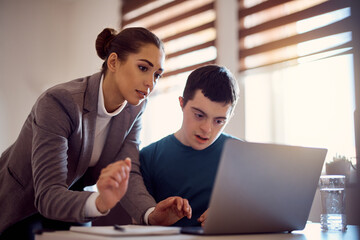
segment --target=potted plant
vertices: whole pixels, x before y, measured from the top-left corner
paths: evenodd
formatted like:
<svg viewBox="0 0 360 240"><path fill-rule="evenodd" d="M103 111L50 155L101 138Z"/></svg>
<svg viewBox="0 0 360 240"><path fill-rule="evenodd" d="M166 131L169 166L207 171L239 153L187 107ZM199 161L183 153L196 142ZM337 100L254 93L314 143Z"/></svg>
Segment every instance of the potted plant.
<svg viewBox="0 0 360 240"><path fill-rule="evenodd" d="M347 180L348 181L349 181L351 165L351 161L344 156L338 155L337 155L333 157L333 160L327 163L326 164L326 174L329 175L345 175Z"/></svg>

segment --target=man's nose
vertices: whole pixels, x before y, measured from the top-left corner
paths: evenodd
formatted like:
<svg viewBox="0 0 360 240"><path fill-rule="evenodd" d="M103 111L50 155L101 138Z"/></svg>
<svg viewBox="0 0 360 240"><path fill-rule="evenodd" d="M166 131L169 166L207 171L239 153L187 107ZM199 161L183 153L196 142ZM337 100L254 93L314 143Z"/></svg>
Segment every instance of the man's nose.
<svg viewBox="0 0 360 240"><path fill-rule="evenodd" d="M205 133L209 133L211 131L212 127L212 121L209 119L205 120L201 125L202 132L203 130Z"/></svg>

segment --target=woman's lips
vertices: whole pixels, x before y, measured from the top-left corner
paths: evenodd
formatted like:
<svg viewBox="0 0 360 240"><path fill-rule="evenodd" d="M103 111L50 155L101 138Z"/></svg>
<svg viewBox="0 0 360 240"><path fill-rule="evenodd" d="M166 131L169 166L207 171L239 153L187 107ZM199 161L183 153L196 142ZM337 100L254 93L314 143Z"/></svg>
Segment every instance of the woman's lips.
<svg viewBox="0 0 360 240"><path fill-rule="evenodd" d="M140 90L136 90L137 93L140 98L144 98L147 97L148 94L146 94L148 93Z"/></svg>

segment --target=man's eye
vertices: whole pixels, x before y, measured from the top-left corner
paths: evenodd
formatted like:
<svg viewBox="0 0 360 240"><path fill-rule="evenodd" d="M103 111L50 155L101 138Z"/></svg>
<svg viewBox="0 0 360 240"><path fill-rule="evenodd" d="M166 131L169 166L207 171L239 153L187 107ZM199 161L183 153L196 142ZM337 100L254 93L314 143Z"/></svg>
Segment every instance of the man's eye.
<svg viewBox="0 0 360 240"><path fill-rule="evenodd" d="M203 115L198 113L194 113L195 117L199 119L203 118Z"/></svg>
<svg viewBox="0 0 360 240"><path fill-rule="evenodd" d="M147 67L139 65L138 67L141 71L145 72L149 69Z"/></svg>

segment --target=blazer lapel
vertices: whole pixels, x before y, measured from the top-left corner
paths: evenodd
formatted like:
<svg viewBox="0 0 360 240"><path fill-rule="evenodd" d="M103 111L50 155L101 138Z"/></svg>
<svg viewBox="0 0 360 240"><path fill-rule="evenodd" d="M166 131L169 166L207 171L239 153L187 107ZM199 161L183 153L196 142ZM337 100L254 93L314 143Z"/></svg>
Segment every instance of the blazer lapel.
<svg viewBox="0 0 360 240"><path fill-rule="evenodd" d="M77 173L76 175L80 177L84 174L87 169L89 165L92 153L93 148L96 122L97 112L97 106L98 96L100 81L101 73L98 73L91 76L88 81L88 85L84 97L84 102L82 124L82 139L81 152L79 161L79 165L77 169Z"/></svg>
<svg viewBox="0 0 360 240"><path fill-rule="evenodd" d="M116 157L120 151L122 147L124 140L126 137L129 130L129 125L131 114L131 105L127 105L122 111L119 115L111 119L110 126L107 138L105 142L104 147L101 154L98 162L92 171L92 175L95 177L99 176L101 169L105 168L107 165L121 159L116 159Z"/></svg>

